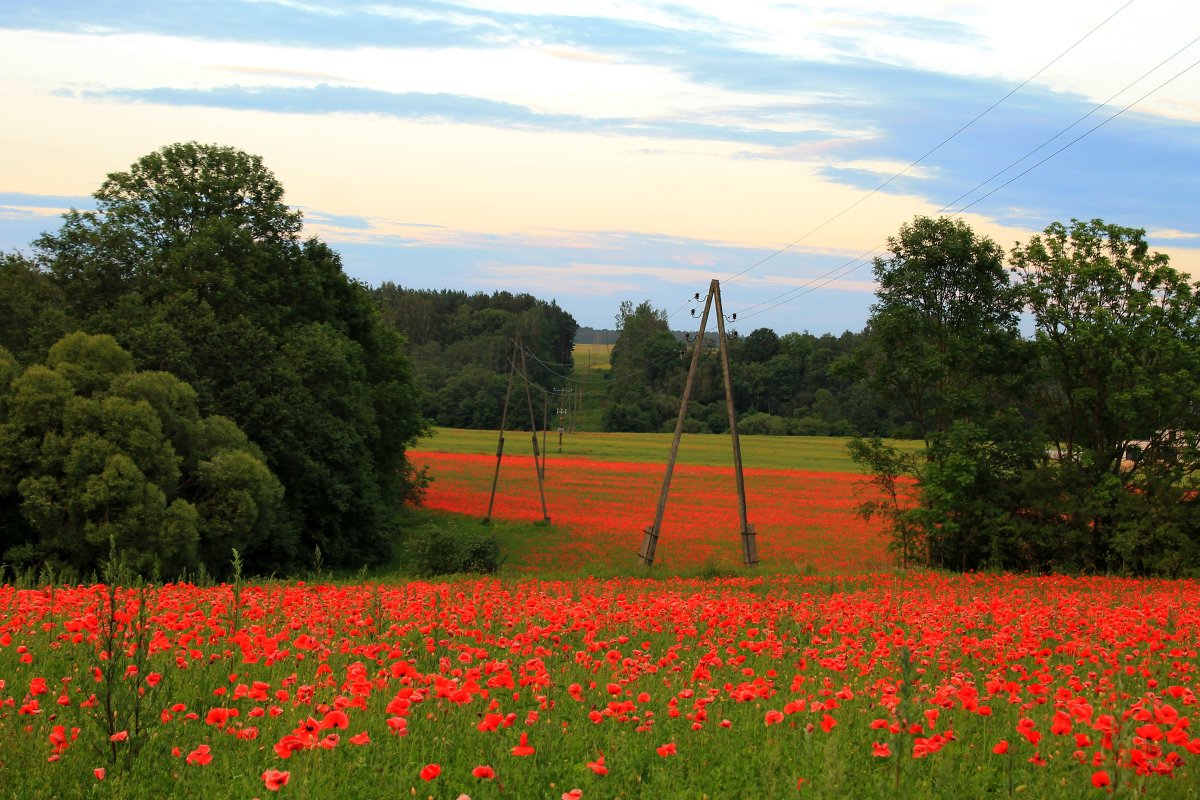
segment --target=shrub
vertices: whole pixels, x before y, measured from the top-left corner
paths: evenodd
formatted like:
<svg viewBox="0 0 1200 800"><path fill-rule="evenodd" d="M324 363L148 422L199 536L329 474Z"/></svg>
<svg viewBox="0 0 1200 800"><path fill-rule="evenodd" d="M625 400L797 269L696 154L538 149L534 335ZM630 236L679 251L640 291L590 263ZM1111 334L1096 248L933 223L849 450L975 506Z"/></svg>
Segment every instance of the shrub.
<svg viewBox="0 0 1200 800"><path fill-rule="evenodd" d="M492 573L498 570L502 560L498 540L486 530L463 530L451 521L445 525L428 525L413 534L407 543L412 566L416 573L423 577L461 573Z"/></svg>

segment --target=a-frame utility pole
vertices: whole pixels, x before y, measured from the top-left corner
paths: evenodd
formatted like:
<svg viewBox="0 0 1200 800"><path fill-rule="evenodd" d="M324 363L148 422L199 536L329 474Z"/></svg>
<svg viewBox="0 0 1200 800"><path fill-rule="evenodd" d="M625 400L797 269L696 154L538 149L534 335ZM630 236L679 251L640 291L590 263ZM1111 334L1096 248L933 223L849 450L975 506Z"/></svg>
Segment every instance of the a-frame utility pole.
<svg viewBox="0 0 1200 800"><path fill-rule="evenodd" d="M489 524L493 510L505 441L504 436L518 352L520 354L522 377L524 382L530 419L535 471L537 478L544 523L549 524L551 519L547 511L543 481L544 473L544 455L539 456L538 435L531 396L529 378L523 349L519 342L514 342L514 351L510 359L510 370L503 410L496 455L496 462L487 514L482 521L484 525Z"/></svg>
<svg viewBox="0 0 1200 800"><path fill-rule="evenodd" d="M719 349L722 367L731 437L740 517L743 564L754 567L759 562L754 527L748 522L743 471L735 408L733 399L727 340L719 284L714 278L711 282L701 317L699 332L696 338L690 367L683 391L677 422L653 524L645 529L643 543L638 557L644 566L652 565L664 515L671 481L681 439L688 404L704 342L706 324L711 309L716 311Z"/></svg>

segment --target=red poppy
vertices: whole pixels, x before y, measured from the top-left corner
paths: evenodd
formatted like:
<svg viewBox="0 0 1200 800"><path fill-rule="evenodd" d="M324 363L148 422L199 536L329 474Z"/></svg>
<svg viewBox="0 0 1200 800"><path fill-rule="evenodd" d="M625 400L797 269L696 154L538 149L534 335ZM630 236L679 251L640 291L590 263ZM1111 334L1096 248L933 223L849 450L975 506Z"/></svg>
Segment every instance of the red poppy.
<svg viewBox="0 0 1200 800"><path fill-rule="evenodd" d="M201 744L187 756L186 763L190 765L206 765L210 763L212 759L209 745L205 744Z"/></svg>
<svg viewBox="0 0 1200 800"><path fill-rule="evenodd" d="M433 780L441 774L441 769L440 765L433 763L426 765L420 772L420 776L422 780L429 781Z"/></svg>
<svg viewBox="0 0 1200 800"><path fill-rule="evenodd" d="M778 724L784 720L784 716L783 712L776 710L768 710L765 715L764 722L766 726L770 726L774 724Z"/></svg>
<svg viewBox="0 0 1200 800"><path fill-rule="evenodd" d="M528 735L525 731L520 734L519 744L513 747L511 751L514 756L529 756L536 752L535 748L528 744Z"/></svg>
<svg viewBox="0 0 1200 800"><path fill-rule="evenodd" d="M677 748L675 742L671 742L655 748L659 756L666 757L677 754Z"/></svg>
<svg viewBox="0 0 1200 800"><path fill-rule="evenodd" d="M605 757L602 751L596 761L590 762L586 766L598 775L604 775L608 773L608 769L605 765Z"/></svg>
<svg viewBox="0 0 1200 800"><path fill-rule="evenodd" d="M884 743L872 742L872 755L875 757L888 757L892 755L892 752L887 742Z"/></svg>
<svg viewBox="0 0 1200 800"><path fill-rule="evenodd" d="M1099 770L1094 772L1091 778L1092 785L1098 788L1106 787L1110 785L1110 777L1106 770Z"/></svg>
<svg viewBox="0 0 1200 800"><path fill-rule="evenodd" d="M93 772L97 780L102 780L105 778L106 772L105 768L101 767L93 770Z"/></svg>
<svg viewBox="0 0 1200 800"><path fill-rule="evenodd" d="M1003 755L1008 753L1009 745L1008 740L1000 740L992 749L993 754Z"/></svg>
<svg viewBox="0 0 1200 800"><path fill-rule="evenodd" d="M473 777L480 779L493 779L495 776L495 772L492 767L485 765L478 765L472 771Z"/></svg>
<svg viewBox="0 0 1200 800"><path fill-rule="evenodd" d="M271 791L277 791L283 786L287 785L290 779L290 772L272 769L268 769L262 774L262 778L267 789Z"/></svg>

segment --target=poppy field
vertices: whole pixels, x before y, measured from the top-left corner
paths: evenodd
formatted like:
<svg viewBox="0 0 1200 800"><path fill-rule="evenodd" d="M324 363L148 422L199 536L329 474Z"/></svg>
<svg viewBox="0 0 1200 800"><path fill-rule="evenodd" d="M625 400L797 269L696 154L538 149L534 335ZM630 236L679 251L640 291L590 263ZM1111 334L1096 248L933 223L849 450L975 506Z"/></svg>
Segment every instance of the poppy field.
<svg viewBox="0 0 1200 800"><path fill-rule="evenodd" d="M878 530L855 516L859 477L849 471L787 469L792 453L766 454L747 470L748 503L763 562L757 571L741 568L732 472L703 453L678 466L653 572L635 567L642 529L651 522L664 467L628 456L645 442L627 439L596 445L611 452L558 456L547 465L546 493L553 525L532 527L497 578L276 581L149 585L128 581L70 586L24 578L0 586L0 798L285 797L310 798L887 798L1200 798L1200 728L1195 685L1200 667L1200 581L896 572ZM429 505L475 526L486 511L495 455L424 450L414 459L430 467ZM505 456L494 518L535 521L542 515L530 456ZM706 578L678 577L688 566L720 566ZM603 566L626 577L588 577Z"/></svg>
<svg viewBox="0 0 1200 800"><path fill-rule="evenodd" d="M593 797L1196 797L1200 791L1195 683L1200 612L1200 583L1092 578L877 573L846 577L783 575L706 579L463 580L396 584L275 583L118 589L104 585L0 589L0 793L5 797Z"/></svg>
<svg viewBox="0 0 1200 800"><path fill-rule="evenodd" d="M652 523L664 472L664 465L568 458L549 463L544 489L552 525L507 551L508 565L518 570L611 568L636 565L644 529ZM852 473L746 469L748 517L757 530L759 554L764 567L829 572L859 572L889 567L892 560L879 524L861 519L854 510L864 500L861 476ZM676 468L654 563L672 570L710 565L733 567L741 564L738 509L733 474L729 467L683 464ZM435 476L424 501L426 507L482 519L487 513L495 456L423 452L414 456ZM532 456L506 456L492 516L498 519L534 521L543 518Z"/></svg>

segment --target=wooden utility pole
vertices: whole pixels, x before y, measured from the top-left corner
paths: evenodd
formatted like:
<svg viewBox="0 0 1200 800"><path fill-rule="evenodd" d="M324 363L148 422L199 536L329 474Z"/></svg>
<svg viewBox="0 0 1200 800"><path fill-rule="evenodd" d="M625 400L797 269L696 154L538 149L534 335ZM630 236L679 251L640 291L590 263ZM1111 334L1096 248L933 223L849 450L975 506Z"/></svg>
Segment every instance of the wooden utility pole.
<svg viewBox="0 0 1200 800"><path fill-rule="evenodd" d="M543 515L544 523L550 523L551 519L547 511L543 480L543 457L539 456L538 436L532 401L530 383L524 349L518 341L516 347L521 357L521 365L528 405L535 465L535 469L538 479L538 485Z"/></svg>
<svg viewBox="0 0 1200 800"><path fill-rule="evenodd" d="M504 436L515 368L515 357L510 357L510 369L502 413L502 418L496 454L496 463L487 513L483 520L483 524L489 524L492 513L497 487L504 445Z"/></svg>
<svg viewBox="0 0 1200 800"><path fill-rule="evenodd" d="M547 511L543 482L544 472L544 460L539 457L538 434L531 396L530 383L527 371L524 352L519 342L514 342L514 351L510 359L510 370L503 410L496 456L496 464L489 501L487 515L483 520L483 524L489 524L493 510L504 446L504 439L512 387L516 367L517 353L521 354L521 368L528 404L535 471L537 477L544 522L549 524L551 519Z"/></svg>
<svg viewBox="0 0 1200 800"><path fill-rule="evenodd" d="M755 530L748 521L742 461L733 392L727 342L719 284L714 279L711 291L714 297L724 383L726 392L727 410L731 436L736 484L738 497L742 547L744 564L748 566L757 566L758 559Z"/></svg>
<svg viewBox="0 0 1200 800"><path fill-rule="evenodd" d="M738 493L743 559L745 566L756 566L758 559L754 527L748 523L740 445L737 430L728 355L728 347L721 304L719 282L713 279L703 309L689 370L682 394L679 413L653 524L644 529L644 540L638 557L644 566L652 565L664 515L671 481L681 439L688 404L705 339L705 332L708 316L714 305L717 316L718 337L732 441L735 474Z"/></svg>

